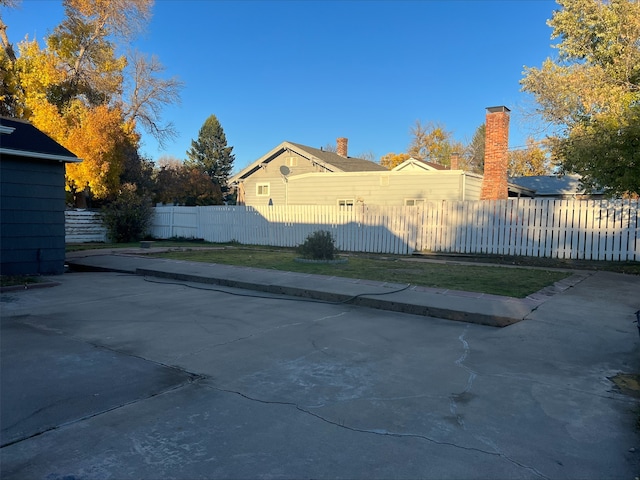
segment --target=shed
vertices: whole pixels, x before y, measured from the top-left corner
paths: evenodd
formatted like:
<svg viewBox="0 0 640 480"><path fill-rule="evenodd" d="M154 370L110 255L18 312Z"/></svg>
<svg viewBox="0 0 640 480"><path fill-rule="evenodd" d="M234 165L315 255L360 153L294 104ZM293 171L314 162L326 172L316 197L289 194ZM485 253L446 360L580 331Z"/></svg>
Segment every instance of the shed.
<svg viewBox="0 0 640 480"><path fill-rule="evenodd" d="M75 155L28 122L0 116L0 274L5 275L38 274L60 274L64 272L65 249L65 163L81 161Z"/></svg>
<svg viewBox="0 0 640 480"><path fill-rule="evenodd" d="M565 174L567 175L529 176L513 177L509 179L510 182L524 188L535 191L535 197L551 199L600 199L604 197L603 190L598 190L591 192L585 190L581 183L581 177L578 175Z"/></svg>

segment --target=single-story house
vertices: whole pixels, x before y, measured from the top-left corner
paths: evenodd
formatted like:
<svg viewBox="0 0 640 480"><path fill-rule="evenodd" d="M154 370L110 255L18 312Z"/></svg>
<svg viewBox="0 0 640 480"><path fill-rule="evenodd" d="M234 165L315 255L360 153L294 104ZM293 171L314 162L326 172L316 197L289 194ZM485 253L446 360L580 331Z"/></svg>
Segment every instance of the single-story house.
<svg viewBox="0 0 640 480"><path fill-rule="evenodd" d="M604 197L603 191L586 192L581 184L579 175L566 174L566 175L531 176L515 177L509 178L509 183L534 191L537 198L560 199L599 199Z"/></svg>
<svg viewBox="0 0 640 480"><path fill-rule="evenodd" d="M378 163L347 156L346 139L339 138L337 152L330 152L291 142L284 142L254 162L230 179L231 183L237 187L238 204L251 206L268 205L322 205L353 206L358 204L400 206L414 206L429 201L456 200L480 200L483 176L461 170L451 170L444 166L411 158L389 171ZM532 191L515 185L509 185L509 196L532 196Z"/></svg>
<svg viewBox="0 0 640 480"><path fill-rule="evenodd" d="M65 249L65 164L69 162L81 162L75 155L28 122L0 116L0 272L4 275L33 274L60 274L64 272Z"/></svg>

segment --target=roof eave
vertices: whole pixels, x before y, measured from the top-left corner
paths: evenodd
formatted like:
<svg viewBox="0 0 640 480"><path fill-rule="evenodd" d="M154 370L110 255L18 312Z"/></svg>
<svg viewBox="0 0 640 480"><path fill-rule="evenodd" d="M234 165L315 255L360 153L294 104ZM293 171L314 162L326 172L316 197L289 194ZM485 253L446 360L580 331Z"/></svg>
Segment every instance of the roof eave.
<svg viewBox="0 0 640 480"><path fill-rule="evenodd" d="M66 163L78 163L82 162L82 159L75 157L51 154L39 152L19 150L4 148L0 148L0 154L18 156L30 158L35 158L56 161Z"/></svg>

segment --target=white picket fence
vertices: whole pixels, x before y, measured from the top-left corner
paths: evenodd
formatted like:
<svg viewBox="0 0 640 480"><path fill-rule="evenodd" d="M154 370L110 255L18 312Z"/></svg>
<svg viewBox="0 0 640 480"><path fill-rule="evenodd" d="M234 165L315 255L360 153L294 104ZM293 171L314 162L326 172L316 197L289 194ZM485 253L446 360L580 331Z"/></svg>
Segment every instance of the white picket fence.
<svg viewBox="0 0 640 480"><path fill-rule="evenodd" d="M416 207L357 206L350 208L323 206L274 206L254 207L232 206L182 207L156 207L151 235L158 238L187 237L219 243L235 241L246 244L293 247L302 243L309 234L317 230L328 230L333 234L338 248L344 251L405 254L421 251L453 253L479 253L596 260L640 261L640 212L638 200L599 201L520 199L497 201L467 202L435 202Z"/></svg>
<svg viewBox="0 0 640 480"><path fill-rule="evenodd" d="M65 239L66 243L107 242L107 230L101 223L100 213L86 210L67 210L65 213Z"/></svg>

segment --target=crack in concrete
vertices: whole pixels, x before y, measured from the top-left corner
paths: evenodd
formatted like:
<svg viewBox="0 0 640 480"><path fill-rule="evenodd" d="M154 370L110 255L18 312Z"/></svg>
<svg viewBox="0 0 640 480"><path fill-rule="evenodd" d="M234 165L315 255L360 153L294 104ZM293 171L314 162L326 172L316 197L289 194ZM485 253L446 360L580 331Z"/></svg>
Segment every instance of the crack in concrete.
<svg viewBox="0 0 640 480"><path fill-rule="evenodd" d="M255 398L238 391L207 385L206 387L222 392L237 395L250 401L268 405L278 405L292 407L301 412L316 418L321 421L326 423L352 432L376 435L397 438L413 438L426 441L437 445L446 446L463 450L476 452L497 457L502 459L520 468L525 469L531 472L542 479L549 480L549 478L534 467L526 465L511 458L497 449L495 445L491 445L495 451L484 450L480 448L460 445L452 442L437 440L426 435L414 433L391 432L385 429L366 429L349 426L344 422L334 421L317 413L311 411L294 402L269 400ZM493 442L482 442L488 444Z"/></svg>
<svg viewBox="0 0 640 480"><path fill-rule="evenodd" d="M450 404L450 411L458 424L462 429L467 430L462 415L458 414L458 406L457 401L463 399L465 395L469 393L472 387L474 381L478 374L464 364L470 352L470 348L468 343L464 338L470 326L467 326L458 338L463 345L463 354L454 362L456 366L461 368L468 372L467 384L462 392L456 394L452 394L449 396Z"/></svg>
<svg viewBox="0 0 640 480"><path fill-rule="evenodd" d="M145 401L154 397L166 394L182 388L195 382L201 380L204 376L189 374L192 375L184 381L157 392L154 392L144 397L125 402L81 417L46 428L29 435L1 444L0 449L11 446L16 444L39 436L48 432L52 431L84 421L110 412L115 410ZM167 368L176 368L172 367L167 366Z"/></svg>
<svg viewBox="0 0 640 480"><path fill-rule="evenodd" d="M321 318L305 322L304 321L291 323L280 325L265 329L240 337L238 337L228 341L210 345L207 345L195 351L177 355L172 358L172 362L187 357L197 355L206 350L226 346L255 337L261 336L280 329L323 321L329 319L341 317L349 312L343 311L338 314L326 316Z"/></svg>

